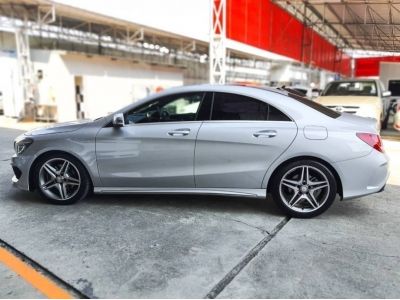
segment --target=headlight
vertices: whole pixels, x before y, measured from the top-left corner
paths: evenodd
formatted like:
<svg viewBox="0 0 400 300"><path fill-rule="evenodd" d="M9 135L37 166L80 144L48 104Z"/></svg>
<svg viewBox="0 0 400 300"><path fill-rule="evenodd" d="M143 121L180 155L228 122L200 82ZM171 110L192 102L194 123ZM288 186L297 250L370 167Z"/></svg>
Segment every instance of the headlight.
<svg viewBox="0 0 400 300"><path fill-rule="evenodd" d="M27 147L33 143L33 140L30 138L25 138L19 141L14 143L14 147L15 151L17 154L21 154Z"/></svg>

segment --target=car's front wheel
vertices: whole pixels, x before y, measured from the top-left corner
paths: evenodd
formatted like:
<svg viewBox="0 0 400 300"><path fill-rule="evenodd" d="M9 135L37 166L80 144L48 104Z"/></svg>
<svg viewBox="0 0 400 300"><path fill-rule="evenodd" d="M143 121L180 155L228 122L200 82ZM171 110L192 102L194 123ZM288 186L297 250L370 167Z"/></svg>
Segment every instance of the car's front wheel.
<svg viewBox="0 0 400 300"><path fill-rule="evenodd" d="M43 156L35 165L34 175L37 188L42 197L55 204L71 204L86 197L90 190L91 184L89 177L83 165L75 158L69 155L60 153Z"/></svg>
<svg viewBox="0 0 400 300"><path fill-rule="evenodd" d="M320 214L330 207L336 196L337 190L337 186L335 178L330 170L325 166L318 162L310 160L301 160L284 165L275 175L272 182L272 197L279 207L289 216L303 218L308 218L316 216Z"/></svg>

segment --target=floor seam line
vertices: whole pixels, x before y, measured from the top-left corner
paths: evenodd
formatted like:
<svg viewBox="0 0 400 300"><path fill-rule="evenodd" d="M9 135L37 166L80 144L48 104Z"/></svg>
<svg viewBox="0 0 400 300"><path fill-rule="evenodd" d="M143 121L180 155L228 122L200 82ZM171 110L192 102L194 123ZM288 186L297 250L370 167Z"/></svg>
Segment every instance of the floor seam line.
<svg viewBox="0 0 400 300"><path fill-rule="evenodd" d="M261 227L256 226L237 219L226 217L220 217L226 220L236 222L257 230L261 232L264 235L269 235L270 233L269 231L264 229ZM218 216L215 214L213 214L213 216Z"/></svg>
<svg viewBox="0 0 400 300"><path fill-rule="evenodd" d="M261 233L265 235L265 234L269 235L270 233L270 232L260 227L253 225L247 223L240 220L227 218L227 220L230 220L244 225L257 230L261 232Z"/></svg>
<svg viewBox="0 0 400 300"><path fill-rule="evenodd" d="M241 259L239 263L234 266L211 290L204 298L207 299L215 299L232 281L258 254L277 234L290 220L290 217L286 217L279 222L271 232L271 233L266 236L259 242Z"/></svg>
<svg viewBox="0 0 400 300"><path fill-rule="evenodd" d="M0 240L0 247L8 251L20 259L31 267L38 272L51 280L61 287L68 291L75 297L81 299L89 299L89 297L56 275L45 267L35 261L19 250L12 246L8 243L1 239Z"/></svg>

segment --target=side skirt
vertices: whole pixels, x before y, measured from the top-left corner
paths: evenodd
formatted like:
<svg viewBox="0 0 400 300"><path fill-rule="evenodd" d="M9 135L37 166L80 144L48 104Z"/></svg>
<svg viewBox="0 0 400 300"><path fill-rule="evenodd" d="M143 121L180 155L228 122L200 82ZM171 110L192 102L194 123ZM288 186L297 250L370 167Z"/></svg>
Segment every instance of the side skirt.
<svg viewBox="0 0 400 300"><path fill-rule="evenodd" d="M117 187L94 187L94 193L101 194L189 194L210 195L233 196L241 197L245 197L266 198L266 189L217 189L195 188L139 188Z"/></svg>

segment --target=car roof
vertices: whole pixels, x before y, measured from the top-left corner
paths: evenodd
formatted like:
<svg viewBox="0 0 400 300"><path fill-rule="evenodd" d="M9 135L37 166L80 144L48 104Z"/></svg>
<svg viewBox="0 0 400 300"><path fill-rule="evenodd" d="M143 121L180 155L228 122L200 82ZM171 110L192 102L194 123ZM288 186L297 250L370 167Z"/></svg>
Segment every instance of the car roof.
<svg viewBox="0 0 400 300"><path fill-rule="evenodd" d="M190 85L175 87L167 89L158 95L166 94L165 95L178 93L183 92L196 92L200 91L205 92L223 92L240 93L240 90L244 92L253 90L260 90L283 95L287 96L288 92L284 90L276 88L271 87L254 85L234 84L199 84L195 85Z"/></svg>
<svg viewBox="0 0 400 300"><path fill-rule="evenodd" d="M263 86L259 86L236 84L199 84L197 85L191 85L169 88L160 92L151 94L146 97L118 110L114 113L123 113L155 99L163 97L168 97L177 94L204 92L216 92L237 94L262 100L267 102L271 105L282 111L289 116L292 120L296 120L296 122L304 122L308 123L310 118L317 120L318 118L322 118L326 122L327 120L325 115L302 102L306 100L311 102L313 102L297 92L290 89L286 90L282 89ZM109 116L105 122L110 122L112 116ZM301 102L298 98L301 98Z"/></svg>
<svg viewBox="0 0 400 300"><path fill-rule="evenodd" d="M181 93L204 92L216 92L237 94L262 99L266 97L268 93L271 101L275 100L277 96L284 96L293 101L296 101L289 97L289 92L281 89L274 88L263 86L254 86L234 84L198 84L196 85L190 85L168 88L160 92L151 94L146 97L131 104L117 111L118 112L136 107L154 99L161 97L166 97Z"/></svg>

